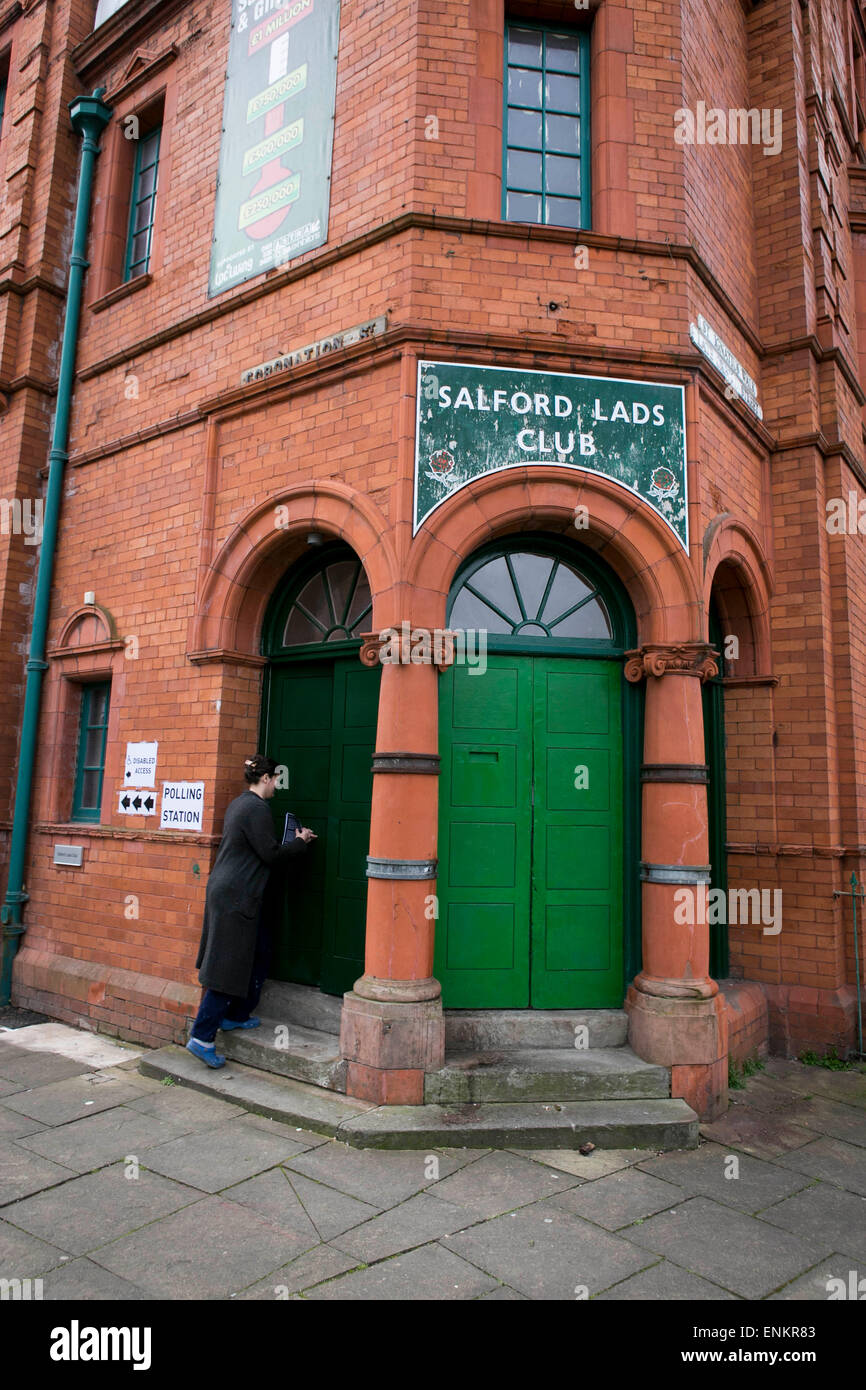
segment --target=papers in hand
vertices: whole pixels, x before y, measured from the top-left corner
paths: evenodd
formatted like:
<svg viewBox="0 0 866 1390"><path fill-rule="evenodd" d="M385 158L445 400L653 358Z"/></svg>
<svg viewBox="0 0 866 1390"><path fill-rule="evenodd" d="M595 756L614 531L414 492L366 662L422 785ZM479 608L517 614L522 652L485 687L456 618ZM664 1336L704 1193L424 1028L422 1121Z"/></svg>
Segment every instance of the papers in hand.
<svg viewBox="0 0 866 1390"><path fill-rule="evenodd" d="M291 812L287 812L285 817L282 845L292 841L296 838L296 832L301 829L301 822Z"/></svg>

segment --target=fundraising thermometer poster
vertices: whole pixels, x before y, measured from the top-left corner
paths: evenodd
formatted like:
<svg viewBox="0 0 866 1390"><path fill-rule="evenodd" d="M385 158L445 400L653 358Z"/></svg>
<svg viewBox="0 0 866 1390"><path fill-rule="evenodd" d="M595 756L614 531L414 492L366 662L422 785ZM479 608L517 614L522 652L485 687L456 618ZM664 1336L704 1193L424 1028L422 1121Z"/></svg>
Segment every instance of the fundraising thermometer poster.
<svg viewBox="0 0 866 1390"><path fill-rule="evenodd" d="M340 4L338 0L233 0L209 287L209 298L324 243L327 239Z"/></svg>

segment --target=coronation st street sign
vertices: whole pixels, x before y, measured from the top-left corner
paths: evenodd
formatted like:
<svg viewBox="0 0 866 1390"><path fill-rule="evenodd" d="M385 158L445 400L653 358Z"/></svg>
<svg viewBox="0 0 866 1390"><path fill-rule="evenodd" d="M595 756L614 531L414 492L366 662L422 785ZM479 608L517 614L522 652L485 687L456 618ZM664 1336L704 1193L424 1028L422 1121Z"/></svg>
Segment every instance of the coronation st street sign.
<svg viewBox="0 0 866 1390"><path fill-rule="evenodd" d="M441 503L480 476L513 467L558 465L603 475L640 497L660 515L688 552L684 387L659 383L467 364L422 361L418 369L414 533Z"/></svg>

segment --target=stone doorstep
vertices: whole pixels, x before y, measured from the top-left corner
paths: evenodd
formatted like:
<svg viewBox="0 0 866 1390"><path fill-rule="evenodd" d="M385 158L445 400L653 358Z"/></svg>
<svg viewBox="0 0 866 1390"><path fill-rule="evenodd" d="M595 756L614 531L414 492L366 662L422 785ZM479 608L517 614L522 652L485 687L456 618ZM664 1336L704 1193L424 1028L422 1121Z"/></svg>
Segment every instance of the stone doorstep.
<svg viewBox="0 0 866 1390"><path fill-rule="evenodd" d="M536 1048L574 1050L578 1028L585 1028L588 1050L617 1048L627 1044L628 1018L625 1009L558 1010L507 1009L503 1010L444 1010L446 1054Z"/></svg>
<svg viewBox="0 0 866 1390"><path fill-rule="evenodd" d="M573 1047L551 1049L533 1048L447 1055L443 1070L425 1075L424 1103L507 1102L559 1102L628 1099L666 1099L672 1094L670 1069L644 1062L627 1046L578 1050Z"/></svg>
<svg viewBox="0 0 866 1390"><path fill-rule="evenodd" d="M698 1142L698 1118L684 1101L671 1099L629 1099L536 1103L478 1103L412 1106L378 1106L237 1063L217 1071L209 1070L183 1048L172 1045L146 1055L138 1065L142 1074L161 1079L168 1078L275 1120L328 1135L358 1148L419 1149L437 1145L469 1148L510 1147L533 1149L575 1149L589 1141L599 1148L645 1148L657 1150L695 1148Z"/></svg>
<svg viewBox="0 0 866 1390"><path fill-rule="evenodd" d="M345 1092L347 1063L341 1056L338 1035L300 1026L293 1022L283 1024L273 1018L261 1016L261 1027L253 1030L235 1030L217 1033L217 1049L231 1059L264 1071L311 1084L335 1092Z"/></svg>

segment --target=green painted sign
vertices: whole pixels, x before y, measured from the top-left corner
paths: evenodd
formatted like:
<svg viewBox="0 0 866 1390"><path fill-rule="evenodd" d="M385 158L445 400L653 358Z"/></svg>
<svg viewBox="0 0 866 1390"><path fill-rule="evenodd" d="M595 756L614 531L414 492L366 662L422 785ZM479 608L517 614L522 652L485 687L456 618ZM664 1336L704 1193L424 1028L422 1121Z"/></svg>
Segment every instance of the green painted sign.
<svg viewBox="0 0 866 1390"><path fill-rule="evenodd" d="M450 496L480 476L511 467L557 465L604 475L645 500L663 519L688 551L684 387L659 383L457 363L421 361L418 370L414 532Z"/></svg>
<svg viewBox="0 0 866 1390"><path fill-rule="evenodd" d="M324 243L327 239L340 9L340 0L233 0L209 288L210 298Z"/></svg>

